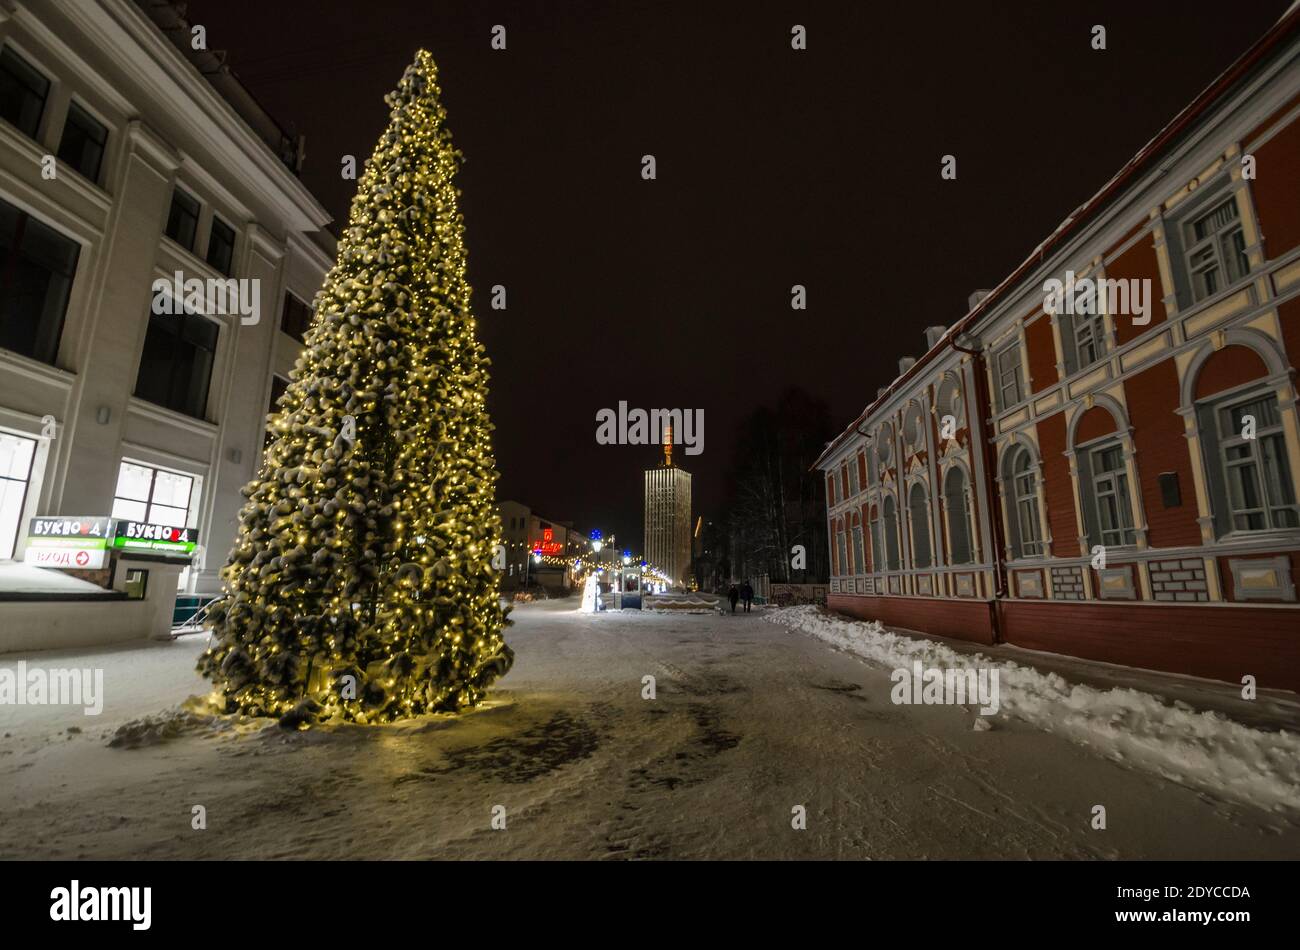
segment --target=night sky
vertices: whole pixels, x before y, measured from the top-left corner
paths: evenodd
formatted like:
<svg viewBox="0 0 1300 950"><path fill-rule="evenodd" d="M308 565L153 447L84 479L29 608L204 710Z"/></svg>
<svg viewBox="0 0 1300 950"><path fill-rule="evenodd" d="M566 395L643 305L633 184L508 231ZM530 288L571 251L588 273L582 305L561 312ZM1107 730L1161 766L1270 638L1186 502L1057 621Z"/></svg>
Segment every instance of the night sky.
<svg viewBox="0 0 1300 950"><path fill-rule="evenodd" d="M695 476L696 513L716 514L740 418L795 384L828 401L836 426L846 425L895 374L898 357L923 353L923 328L960 319L971 290L995 285L1284 12L1289 0L1247 2L928 3L506 2L426 0L190 0L188 18L207 27L209 48L228 50L231 67L282 125L307 136L306 182L338 220L345 220L355 185L338 174L343 154L367 158L388 117L382 100L421 45L435 55L454 140L468 158L459 180L480 333L494 364L491 400L503 497L520 499L543 516L615 532L641 547L641 470L659 457L654 447L596 445L596 412L623 399L633 406L704 409L704 453L683 463ZM808 50L790 49L790 29L796 22L808 28ZM489 287L507 286L508 311L489 309ZM808 311L790 310L790 287L808 287ZM658 180L642 181L640 159L649 152L657 158ZM956 155L958 180L940 180L940 158ZM494 23L507 27L507 51L489 47ZM1107 50L1089 48L1093 24L1107 27Z"/></svg>

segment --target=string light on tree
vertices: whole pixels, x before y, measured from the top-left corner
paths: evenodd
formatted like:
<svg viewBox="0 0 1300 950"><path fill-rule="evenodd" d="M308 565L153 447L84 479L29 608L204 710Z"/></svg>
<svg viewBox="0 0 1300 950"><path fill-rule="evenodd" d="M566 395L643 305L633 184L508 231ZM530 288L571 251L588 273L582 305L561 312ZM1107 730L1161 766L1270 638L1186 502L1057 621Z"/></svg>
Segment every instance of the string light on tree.
<svg viewBox="0 0 1300 950"><path fill-rule="evenodd" d="M213 645L200 657L199 671L214 682L216 700L225 712L279 717L286 726L303 727L320 718L382 723L431 711L455 711L477 703L512 663L491 557L502 532L493 504L496 475L486 403L489 361L476 338L455 176L461 159L446 127L434 59L421 50L387 101L391 117L358 185L335 264L315 300L313 325L272 421L273 441L245 495L236 541L222 573L225 595L212 614Z"/></svg>

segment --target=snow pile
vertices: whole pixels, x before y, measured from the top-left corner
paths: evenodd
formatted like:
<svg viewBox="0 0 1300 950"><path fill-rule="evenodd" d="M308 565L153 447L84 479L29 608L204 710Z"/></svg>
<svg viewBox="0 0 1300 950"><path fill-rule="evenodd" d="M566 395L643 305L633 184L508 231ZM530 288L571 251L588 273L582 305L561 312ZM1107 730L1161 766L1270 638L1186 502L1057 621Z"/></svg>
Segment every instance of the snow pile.
<svg viewBox="0 0 1300 950"><path fill-rule="evenodd" d="M940 643L888 633L880 623L848 620L814 606L800 606L767 613L766 620L818 637L846 651L891 669L908 668L917 660L928 668L998 670L1002 716L1014 717L1085 746L1110 759L1159 774L1166 779L1277 812L1300 811L1300 736L1285 731L1268 732L1246 727L1217 712L1198 712L1183 702L1169 703L1154 695L1130 688L1100 689L1068 682L1060 676L980 654L962 654Z"/></svg>

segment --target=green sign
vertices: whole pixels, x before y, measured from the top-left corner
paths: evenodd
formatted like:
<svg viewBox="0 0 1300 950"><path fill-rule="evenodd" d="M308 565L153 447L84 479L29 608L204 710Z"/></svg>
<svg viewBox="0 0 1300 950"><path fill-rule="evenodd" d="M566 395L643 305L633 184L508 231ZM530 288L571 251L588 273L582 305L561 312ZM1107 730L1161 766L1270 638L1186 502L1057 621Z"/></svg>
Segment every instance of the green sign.
<svg viewBox="0 0 1300 950"><path fill-rule="evenodd" d="M187 560L191 558L197 545L198 529L118 519L114 523L111 547L118 552L143 554Z"/></svg>

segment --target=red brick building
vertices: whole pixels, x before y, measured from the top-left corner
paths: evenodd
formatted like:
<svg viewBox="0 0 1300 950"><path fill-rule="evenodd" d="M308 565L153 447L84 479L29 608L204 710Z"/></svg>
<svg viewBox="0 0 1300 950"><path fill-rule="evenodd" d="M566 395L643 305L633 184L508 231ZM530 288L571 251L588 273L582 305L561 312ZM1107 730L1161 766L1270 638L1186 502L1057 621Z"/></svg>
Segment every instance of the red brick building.
<svg viewBox="0 0 1300 950"><path fill-rule="evenodd" d="M931 327L924 357L900 362L900 374L827 449L816 465L826 473L832 570L831 608L910 629L1232 681L1253 675L1260 686L1300 690L1300 614L1295 583L1300 567L1300 425L1297 418L1296 366L1300 364L1300 9L1295 8L1180 114L996 289L972 295L970 311L951 328Z"/></svg>

